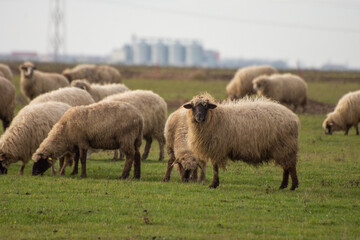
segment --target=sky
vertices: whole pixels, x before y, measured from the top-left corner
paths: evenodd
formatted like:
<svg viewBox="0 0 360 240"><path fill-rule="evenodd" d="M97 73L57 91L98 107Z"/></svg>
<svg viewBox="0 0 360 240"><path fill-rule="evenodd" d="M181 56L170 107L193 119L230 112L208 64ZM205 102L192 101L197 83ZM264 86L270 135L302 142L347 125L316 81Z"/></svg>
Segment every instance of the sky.
<svg viewBox="0 0 360 240"><path fill-rule="evenodd" d="M291 66L301 65L309 67L321 67L324 63L342 64L352 68L360 69L360 0L202 0L64 0L65 53L72 54L97 55L109 55L113 50L131 42L131 36L176 39L192 39L199 40L205 48L219 51L221 58L259 58L269 60L285 60ZM51 18L50 10L54 0L0 0L0 53L8 53L14 51L34 51L40 54L50 53Z"/></svg>

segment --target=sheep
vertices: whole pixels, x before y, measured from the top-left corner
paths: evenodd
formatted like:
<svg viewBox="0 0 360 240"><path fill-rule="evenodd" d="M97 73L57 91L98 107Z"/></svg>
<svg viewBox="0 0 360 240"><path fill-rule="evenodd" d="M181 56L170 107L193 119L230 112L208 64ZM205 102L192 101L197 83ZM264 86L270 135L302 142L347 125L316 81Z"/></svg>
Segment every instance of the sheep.
<svg viewBox="0 0 360 240"><path fill-rule="evenodd" d="M110 66L104 65L81 64L71 69L67 68L62 73L68 80L70 82L77 79L86 79L91 83L97 83L101 84L108 83L121 83L121 75L119 71L115 68Z"/></svg>
<svg viewBox="0 0 360 240"><path fill-rule="evenodd" d="M296 172L296 168L298 145L298 137L300 122L297 116L289 109L281 105L264 98L257 98L252 100L248 97L238 101L226 101L220 104L216 104L213 98L208 94L203 94L194 97L190 102L183 105L187 110L187 122L189 127L188 140L191 149L198 158L203 159L210 159L213 166L213 179L210 188L216 188L219 184L218 168L225 168L228 158L234 161L241 160L249 164L256 165L272 160L283 168L283 178L280 189L286 188L288 184L289 173L292 179L291 191L298 187L298 180Z"/></svg>
<svg viewBox="0 0 360 240"><path fill-rule="evenodd" d="M13 120L10 126L0 138L0 172L6 174L9 165L18 161L22 161L22 164L20 168L19 175L22 175L26 164L40 144L47 136L53 126L71 106L67 104L63 103L50 101L45 103L30 105L28 105L21 109L17 115Z"/></svg>
<svg viewBox="0 0 360 240"><path fill-rule="evenodd" d="M87 105L91 104L95 102L91 95L87 92L77 88L73 88L67 87L66 88L62 88L46 93L40 95L32 100L29 104L36 104L51 101L62 102L70 105L71 106Z"/></svg>
<svg viewBox="0 0 360 240"><path fill-rule="evenodd" d="M263 66L251 66L242 68L237 71L234 76L232 80L227 84L226 89L227 94L230 99L238 99L243 97L247 95L250 95L254 93L252 83L253 79L261 75L267 74L269 75L277 72L278 71L274 68L270 66L266 65L261 65Z"/></svg>
<svg viewBox="0 0 360 240"><path fill-rule="evenodd" d="M281 74L263 75L258 77L253 80L253 87L257 94L271 99L279 102L285 105L294 105L294 112L300 105L302 108L302 112L304 111L307 103L307 85L305 81L300 77L293 74L286 73L288 74Z"/></svg>
<svg viewBox="0 0 360 240"><path fill-rule="evenodd" d="M138 110L130 104L112 101L96 103L91 105L74 107L65 113L64 115L49 133L47 138L41 144L32 157L34 161L32 175L37 175L46 171L54 162L58 158L67 153L76 153L75 163L80 157L82 170L81 177L86 177L86 157L88 148L103 149L116 149L120 148L126 155L126 160L121 178L126 179L129 175L133 161L134 163L134 178L140 178L140 157L139 148L142 142L143 124L143 118ZM74 169L73 174L77 174L77 169Z"/></svg>
<svg viewBox="0 0 360 240"><path fill-rule="evenodd" d="M10 124L12 120L14 115L15 103L15 89L14 85L5 78L4 77L0 77L0 119L2 120L3 128L4 132L6 129Z"/></svg>
<svg viewBox="0 0 360 240"><path fill-rule="evenodd" d="M60 74L54 73L47 73L36 70L36 68L33 63L29 62L24 62L26 63L19 65L19 69L21 73L21 91L24 96L30 101L39 95L56 89L64 87L69 86L69 83L65 77Z"/></svg>
<svg viewBox="0 0 360 240"><path fill-rule="evenodd" d="M169 157L168 165L165 173L164 182L170 181L170 176L172 169L175 164L178 164L178 168L183 182L188 182L190 177L193 181L197 181L197 170L199 165L201 171L201 175L200 179L203 183L205 180L206 166L206 162L199 159L195 157L193 153L190 149L188 145L187 139L188 131L188 126L186 120L186 109L181 107L169 116L165 126L165 135L167 146L167 150Z"/></svg>
<svg viewBox="0 0 360 240"><path fill-rule="evenodd" d="M164 134L164 129L167 116L167 105L163 98L151 91L147 90L135 90L109 96L101 101L113 101L126 102L131 104L141 111L144 119L144 132L143 136L146 141L144 152L142 156L142 160L145 160L148 156L152 141L153 136L159 143L159 161L162 161L164 157L164 146L166 142ZM116 153L115 156L116 159Z"/></svg>
<svg viewBox="0 0 360 240"><path fill-rule="evenodd" d="M331 134L336 131L345 131L345 135L348 135L349 129L354 126L356 130L356 134L359 135L358 124L360 120L360 90L354 92L350 92L341 97L336 106L333 112L329 113L324 121L322 125L324 130L326 134Z"/></svg>
<svg viewBox="0 0 360 240"><path fill-rule="evenodd" d="M8 65L2 64L0 62L0 72L1 76L5 77L5 78L11 82L12 82L13 78L13 75L11 70Z"/></svg>
<svg viewBox="0 0 360 240"><path fill-rule="evenodd" d="M130 90L123 84L114 84L116 83L103 85L97 84L90 84L86 79L82 79L80 80L75 80L71 82L71 86L79 88L84 90L90 93L90 94L96 102L97 102L110 95L116 94L117 93L121 93Z"/></svg>

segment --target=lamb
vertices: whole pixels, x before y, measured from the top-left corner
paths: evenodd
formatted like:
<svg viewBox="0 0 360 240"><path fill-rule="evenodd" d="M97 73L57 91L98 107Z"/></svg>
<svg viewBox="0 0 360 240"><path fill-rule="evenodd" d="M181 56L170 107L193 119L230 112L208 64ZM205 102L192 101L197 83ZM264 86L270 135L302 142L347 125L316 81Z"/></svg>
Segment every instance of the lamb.
<svg viewBox="0 0 360 240"><path fill-rule="evenodd" d="M200 179L203 183L205 181L206 167L206 162L198 159L190 149L188 145L187 139L188 131L188 127L186 119L186 109L181 107L169 116L165 126L165 134L167 145L167 150L169 157L168 165L166 171L164 179L165 182L169 181L171 172L174 165L178 163L178 170L179 170L182 182L188 182L190 177L193 181L197 181L197 171L199 166L201 170L201 175Z"/></svg>
<svg viewBox="0 0 360 240"><path fill-rule="evenodd" d="M302 108L302 112L304 111L307 103L307 85L305 81L300 77L293 74L286 73L288 74L273 74L269 76L263 75L258 77L253 80L253 87L257 94L271 99L279 102L285 105L294 105L294 112L300 105Z"/></svg>
<svg viewBox="0 0 360 240"><path fill-rule="evenodd" d="M13 84L3 77L0 77L0 119L2 120L3 126L3 130L5 131L6 129L10 124L12 120L14 115L15 103L15 88Z"/></svg>
<svg viewBox="0 0 360 240"><path fill-rule="evenodd" d="M71 69L65 69L62 73L68 80L70 82L77 79L86 79L91 83L97 83L101 84L108 83L121 83L121 75L119 71L115 68L110 66L104 65L81 64Z"/></svg>
<svg viewBox="0 0 360 240"><path fill-rule="evenodd" d="M140 112L130 104L110 101L107 102L95 103L91 105L74 107L65 113L64 115L49 133L47 138L41 144L34 154L32 158L34 162L32 174L37 175L46 171L54 162L58 158L63 156L67 153L76 153L76 157L75 162L77 162L80 156L82 170L81 177L86 177L86 157L88 148L103 149L121 149L126 155L126 160L121 178L124 179L128 177L133 161L134 163L134 178L140 178L140 157L139 148L142 142L143 124L143 119ZM73 175L77 173L77 169L74 169Z"/></svg>
<svg viewBox="0 0 360 240"><path fill-rule="evenodd" d="M226 91L229 98L232 99L238 99L251 94L255 93L253 89L252 83L253 79L257 77L258 76L267 74L268 75L278 72L275 68L267 65L263 65L261 66L251 66L242 68L238 70L235 74L233 78L228 84L226 87Z"/></svg>
<svg viewBox="0 0 360 240"><path fill-rule="evenodd" d="M182 106L187 109L187 122L189 126L188 141L191 149L198 158L205 159L210 159L213 166L213 179L210 188L216 188L219 184L218 168L225 168L228 158L234 161L239 160L256 166L273 160L283 168L283 178L280 189L287 188L290 173L292 180L291 191L298 187L298 180L296 171L296 167L298 147L298 137L300 122L297 116L289 109L281 105L264 98L257 98L252 100L248 97L238 101L227 101L221 104L216 104L213 98L208 94L203 94L194 97L191 101Z"/></svg>
<svg viewBox="0 0 360 240"><path fill-rule="evenodd" d="M4 77L11 82L12 82L13 78L13 75L11 70L8 65L2 64L0 64L0 74Z"/></svg>
<svg viewBox="0 0 360 240"><path fill-rule="evenodd" d="M40 144L47 136L53 126L71 106L67 104L63 103L50 101L50 102L32 105L28 105L19 111L18 115L13 120L10 126L0 138L0 172L6 174L9 165L18 161L23 161L19 173L22 176L26 164Z"/></svg>
<svg viewBox="0 0 360 240"><path fill-rule="evenodd" d="M159 161L162 161L164 157L164 146L166 142L164 134L164 129L167 116L167 105L163 98L151 91L147 90L135 90L109 96L101 101L116 101L129 103L139 109L144 119L144 132L143 136L146 141L144 152L142 156L142 160L145 160L148 156L152 141L153 136L159 143Z"/></svg>
<svg viewBox="0 0 360 240"><path fill-rule="evenodd" d="M94 100L97 102L101 100L110 95L116 94L117 93L121 93L130 90L123 84L114 84L116 83L103 85L97 84L90 84L86 79L82 79L80 80L75 80L71 82L71 86L74 87L82 89L90 93Z"/></svg>
<svg viewBox="0 0 360 240"><path fill-rule="evenodd" d="M322 125L324 130L326 134L331 134L336 131L345 131L345 135L348 135L349 130L353 125L356 130L356 134L359 135L358 124L360 120L360 90L354 92L350 92L341 97L336 106L333 112L329 113L324 121Z"/></svg>
<svg viewBox="0 0 360 240"><path fill-rule="evenodd" d="M71 105L69 106L73 106L88 105L94 103L94 101L91 95L87 92L77 88L73 88L67 87L66 88L62 88L46 93L42 94L39 96L33 99L29 104L35 104L42 103L50 101L62 102Z"/></svg>
<svg viewBox="0 0 360 240"><path fill-rule="evenodd" d="M36 68L33 63L29 62L24 62L26 63L19 65L19 69L21 73L21 91L26 98L30 101L39 95L56 89L64 87L69 86L69 83L65 77L60 74L54 73L47 73L36 70Z"/></svg>

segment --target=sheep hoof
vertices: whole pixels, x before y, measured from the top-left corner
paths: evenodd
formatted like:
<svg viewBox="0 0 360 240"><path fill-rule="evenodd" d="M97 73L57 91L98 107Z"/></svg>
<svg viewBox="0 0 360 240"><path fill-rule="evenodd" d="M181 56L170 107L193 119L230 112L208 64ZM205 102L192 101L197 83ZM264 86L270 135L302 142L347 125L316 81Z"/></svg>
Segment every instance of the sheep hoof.
<svg viewBox="0 0 360 240"><path fill-rule="evenodd" d="M208 187L210 188L214 188L214 189L218 187L219 185L219 183L213 183Z"/></svg>
<svg viewBox="0 0 360 240"><path fill-rule="evenodd" d="M171 179L169 178L165 178L164 177L163 182L167 182Z"/></svg>
<svg viewBox="0 0 360 240"><path fill-rule="evenodd" d="M86 174L81 174L80 178L81 177L82 178L86 178L87 177Z"/></svg>
<svg viewBox="0 0 360 240"><path fill-rule="evenodd" d="M69 175L73 176L78 174L78 172L73 172Z"/></svg>
<svg viewBox="0 0 360 240"><path fill-rule="evenodd" d="M282 185L278 188L281 190L287 188L287 185L282 186L284 185Z"/></svg>

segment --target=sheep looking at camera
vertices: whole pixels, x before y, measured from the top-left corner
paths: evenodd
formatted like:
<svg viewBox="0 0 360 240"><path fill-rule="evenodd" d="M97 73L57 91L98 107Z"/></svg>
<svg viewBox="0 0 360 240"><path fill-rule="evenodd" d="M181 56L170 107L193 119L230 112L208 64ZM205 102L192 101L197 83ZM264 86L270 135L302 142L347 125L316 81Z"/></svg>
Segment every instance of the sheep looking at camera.
<svg viewBox="0 0 360 240"><path fill-rule="evenodd" d="M296 171L296 167L298 147L298 138L300 123L298 118L292 111L281 105L263 98L251 100L246 98L239 101L228 101L221 104L216 104L213 98L208 94L203 94L195 97L188 103L183 106L187 109L187 121L189 128L188 139L190 148L196 156L202 159L210 159L213 166L213 180L210 188L216 188L219 184L218 168L225 168L228 158L234 161L240 160L252 165L256 165L273 160L283 168L283 179L280 188L286 188L288 184L289 173L292 179L291 191L298 187L298 181Z"/></svg>
<svg viewBox="0 0 360 240"><path fill-rule="evenodd" d="M251 66L242 68L238 70L235 74L233 78L228 84L226 87L226 91L229 98L232 99L238 99L243 97L247 95L250 95L254 93L252 82L255 77L262 75L269 75L277 72L277 70L276 69L272 67L267 65L262 65L264 66Z"/></svg>
<svg viewBox="0 0 360 240"><path fill-rule="evenodd" d="M345 135L348 135L349 130L353 125L356 130L356 134L359 135L358 124L360 120L360 90L354 92L350 92L341 97L336 106L333 112L329 113L323 123L323 128L326 134L331 134L335 131L345 131Z"/></svg>

